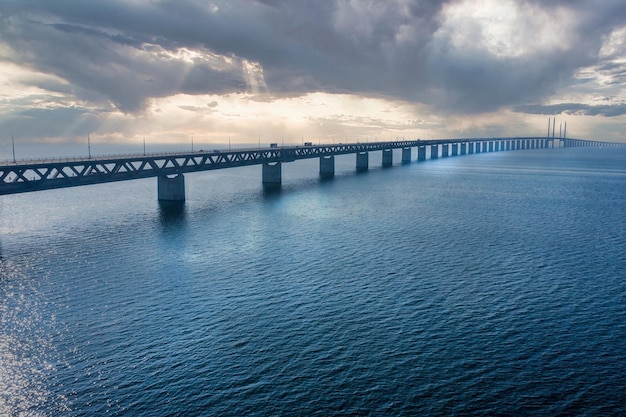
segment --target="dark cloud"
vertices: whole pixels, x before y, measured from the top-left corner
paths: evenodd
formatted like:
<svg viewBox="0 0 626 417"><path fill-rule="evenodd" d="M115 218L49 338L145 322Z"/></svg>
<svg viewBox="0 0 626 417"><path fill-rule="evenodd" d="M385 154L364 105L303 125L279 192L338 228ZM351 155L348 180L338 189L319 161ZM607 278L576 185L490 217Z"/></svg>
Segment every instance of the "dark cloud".
<svg viewBox="0 0 626 417"><path fill-rule="evenodd" d="M606 35L626 21L626 4L621 0L608 0L603 2L518 0L521 9L532 7L552 12L560 8L570 10L570 22L553 22L573 28L567 43L546 51L530 46L531 53L515 56L499 56L482 47L479 30L465 32L466 42L477 46L468 50L455 46L450 34L441 33L444 8L459 2L438 0L256 0L205 1L195 0L166 0L146 2L115 0L92 2L73 0L9 0L0 5L0 40L13 51L6 59L67 81L70 90L81 100L109 102L124 112L140 112L151 98L168 96L179 92L192 94L255 91L281 95L296 95L312 91L341 92L387 96L426 104L444 112L478 113L525 103L540 103L557 89L571 82L573 74L581 68L596 65L610 69L611 62L598 59L598 52ZM520 24L514 28L522 38L532 29ZM624 70L614 67L614 80L622 81ZM607 110L597 114L612 114Z"/></svg>

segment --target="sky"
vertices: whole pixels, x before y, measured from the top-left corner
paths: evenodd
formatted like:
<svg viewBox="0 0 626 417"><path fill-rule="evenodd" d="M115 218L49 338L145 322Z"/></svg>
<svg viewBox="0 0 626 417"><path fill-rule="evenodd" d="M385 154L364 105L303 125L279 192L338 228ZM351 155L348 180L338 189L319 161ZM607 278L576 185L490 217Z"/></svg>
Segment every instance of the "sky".
<svg viewBox="0 0 626 417"><path fill-rule="evenodd" d="M547 135L549 118L555 117L556 137L567 127L567 137L626 142L626 2L622 0L133 0L0 0L0 153L6 153L12 141L47 144L84 142L88 136L92 144L188 144L190 140L202 147L228 143L322 143L375 140Z"/></svg>

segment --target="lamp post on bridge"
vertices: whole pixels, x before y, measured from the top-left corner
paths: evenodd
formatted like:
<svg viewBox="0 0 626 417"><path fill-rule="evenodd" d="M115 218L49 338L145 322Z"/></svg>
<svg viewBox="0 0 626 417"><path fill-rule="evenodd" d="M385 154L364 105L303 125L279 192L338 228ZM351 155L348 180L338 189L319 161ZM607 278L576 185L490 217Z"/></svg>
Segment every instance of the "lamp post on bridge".
<svg viewBox="0 0 626 417"><path fill-rule="evenodd" d="M14 137L12 133L12 149L13 159L13 163L16 164L15 150Z"/></svg>

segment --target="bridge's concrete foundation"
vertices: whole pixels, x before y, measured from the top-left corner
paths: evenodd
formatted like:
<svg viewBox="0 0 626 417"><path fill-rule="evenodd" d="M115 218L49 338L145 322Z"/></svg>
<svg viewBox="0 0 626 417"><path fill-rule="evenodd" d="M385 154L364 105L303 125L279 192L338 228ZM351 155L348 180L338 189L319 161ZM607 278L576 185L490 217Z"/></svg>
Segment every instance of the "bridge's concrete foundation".
<svg viewBox="0 0 626 417"><path fill-rule="evenodd" d="M402 148L402 162L403 164L410 163L411 161L411 148L409 147L404 147L406 148Z"/></svg>
<svg viewBox="0 0 626 417"><path fill-rule="evenodd" d="M440 156L438 155L439 149L439 145L431 145L431 159L436 159Z"/></svg>
<svg viewBox="0 0 626 417"><path fill-rule="evenodd" d="M185 186L184 177L181 173L174 177L158 176L158 200L163 201L185 201Z"/></svg>
<svg viewBox="0 0 626 417"><path fill-rule="evenodd" d="M335 159L333 155L329 156L323 156L319 158L320 166L320 178L333 178L335 173Z"/></svg>
<svg viewBox="0 0 626 417"><path fill-rule="evenodd" d="M282 168L280 162L269 164L271 163L264 163L262 166L262 183L264 187L269 188L278 188L281 186L282 178Z"/></svg>
<svg viewBox="0 0 626 417"><path fill-rule="evenodd" d="M426 159L426 146L419 146L418 149L418 156L417 161L425 161Z"/></svg>
<svg viewBox="0 0 626 417"><path fill-rule="evenodd" d="M472 142L468 144L468 154L473 154L474 152L474 143Z"/></svg>
<svg viewBox="0 0 626 417"><path fill-rule="evenodd" d="M393 150L391 149L386 149L382 151L382 166L385 167L391 167L393 164Z"/></svg>
<svg viewBox="0 0 626 417"><path fill-rule="evenodd" d="M467 151L467 144L465 143L461 143L460 146L460 154L462 155L466 155Z"/></svg>
<svg viewBox="0 0 626 417"><path fill-rule="evenodd" d="M494 142L492 141L487 142L489 143L489 150L487 151L492 152L494 151Z"/></svg>
<svg viewBox="0 0 626 417"><path fill-rule="evenodd" d="M458 154L458 145L459 144L455 143L451 145L451 151L452 156L457 156Z"/></svg>
<svg viewBox="0 0 626 417"><path fill-rule="evenodd" d="M447 144L443 144L442 147L442 157L448 157L449 155L449 145Z"/></svg>
<svg viewBox="0 0 626 417"><path fill-rule="evenodd" d="M369 156L368 152L357 152L356 155L356 170L360 172L367 171L369 166Z"/></svg>

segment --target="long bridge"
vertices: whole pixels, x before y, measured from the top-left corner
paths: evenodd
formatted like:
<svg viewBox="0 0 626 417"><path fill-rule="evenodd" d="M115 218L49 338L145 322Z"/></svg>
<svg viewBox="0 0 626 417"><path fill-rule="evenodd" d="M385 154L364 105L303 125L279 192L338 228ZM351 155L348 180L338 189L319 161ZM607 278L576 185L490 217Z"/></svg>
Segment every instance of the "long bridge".
<svg viewBox="0 0 626 417"><path fill-rule="evenodd" d="M626 146L626 143L602 142L568 138L520 137L516 138L482 138L415 140L363 143L318 144L306 143L302 146L278 146L274 144L267 148L164 153L43 160L31 160L0 163L0 195L12 194L154 177L158 177L158 199L165 201L185 201L184 173L256 165L262 165L262 182L265 187L279 187L282 181L282 164L302 159L319 158L319 173L322 178L334 177L335 155L356 154L356 171L366 171L369 166L369 152L382 151L382 166L391 166L393 162L393 149L402 149L402 163L412 162L412 148L417 148L417 161L425 161L428 150L431 159L443 157L489 152L547 148L555 146L555 140L559 142L557 147L600 146Z"/></svg>

